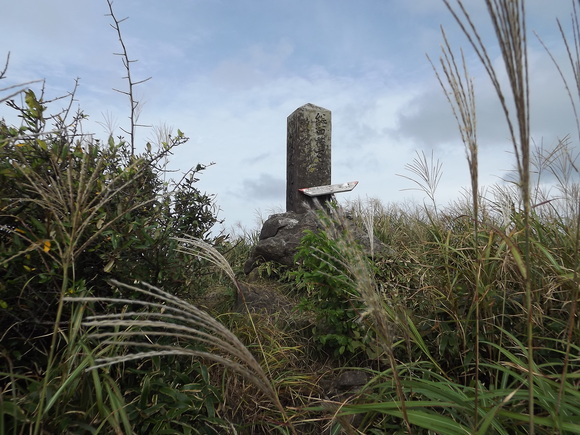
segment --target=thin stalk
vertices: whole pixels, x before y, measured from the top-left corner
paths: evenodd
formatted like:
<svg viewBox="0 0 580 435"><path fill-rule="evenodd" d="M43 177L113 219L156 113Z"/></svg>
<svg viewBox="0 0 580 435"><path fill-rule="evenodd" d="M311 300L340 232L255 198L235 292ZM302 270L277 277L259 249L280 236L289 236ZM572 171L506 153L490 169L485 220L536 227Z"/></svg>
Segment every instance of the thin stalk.
<svg viewBox="0 0 580 435"><path fill-rule="evenodd" d="M114 53L121 56L127 75L123 78L126 78L128 83L128 91L114 90L129 97L130 107L130 123L129 130L122 130L129 134L131 150L131 155L135 155L135 142L136 128L143 125L138 124L138 121L140 109L139 101L135 100L134 91L134 87L151 79L151 77L138 81L134 81L131 71L131 64L137 61L129 58L128 52L122 36L120 24L128 18L118 20L113 10L113 4L112 0L107 0L109 11L109 15L112 19L114 23L110 25L117 33L122 52L120 53Z"/></svg>
<svg viewBox="0 0 580 435"><path fill-rule="evenodd" d="M460 70L446 35L442 27L442 35L444 42L440 59L441 70L447 84L444 83L441 75L431 60L430 61L440 85L443 90L450 105L458 126L462 141L464 145L470 173L471 189L472 196L471 201L472 213L471 220L473 224L472 241L476 259L474 274L474 281L473 302L475 306L475 376L474 399L474 424L473 431L477 430L479 414L479 385L480 363L480 323L481 315L480 311L481 273L483 266L483 257L478 245L479 225L479 202L478 159L477 124L475 96L473 81L469 75L463 51L461 51L462 70Z"/></svg>
<svg viewBox="0 0 580 435"><path fill-rule="evenodd" d="M64 302L64 295L68 285L68 263L63 263L63 278L56 316L54 322L50 348L46 368L42 382L40 392L39 401L36 410L36 420L33 431L34 435L38 435L41 430L42 419L44 415L49 380L52 379L52 372L55 361L55 354L57 347L57 339L59 334Z"/></svg>
<svg viewBox="0 0 580 435"><path fill-rule="evenodd" d="M571 296L571 301L566 334L566 346L559 390L556 405L556 410L560 412L560 407L565 391L566 382L565 381L568 374L574 331L577 315L577 306L580 290L580 271L578 265L580 265L580 215L577 204L573 210L575 211L576 219L574 231L574 255L576 267L574 268L572 280L573 284L573 289ZM571 16L573 40L573 46L568 40L561 22L557 20L558 27L564 43L570 66L574 79L574 84L577 98L580 98L580 24L576 2L572 1L573 9ZM575 118L578 136L580 139L580 120L575 99L572 94L572 86L570 86L562 69L551 52L541 39L536 35L551 59L558 72L566 90ZM574 164L570 162L573 169L578 173L578 170Z"/></svg>
<svg viewBox="0 0 580 435"><path fill-rule="evenodd" d="M387 356L387 362L391 368L396 391L400 406L401 415L408 433L412 433L407 407L407 401L399 373L399 368L393 351L394 345L392 335L392 330L385 307L377 291L376 284L372 273L369 269L367 260L361 251L355 247L357 245L353 241L351 232L342 230L348 225L346 220L340 213L339 209L331 209L329 213L321 222L324 230L329 238L333 238L337 244L337 254L341 257L335 259L347 269L353 284L368 309L361 317L369 316L372 320L373 328L377 335L377 340L381 345ZM405 319L398 319L401 323L405 323Z"/></svg>
<svg viewBox="0 0 580 435"><path fill-rule="evenodd" d="M443 0L470 43L483 65L495 89L507 123L515 156L519 178L519 187L523 205L524 263L525 270L523 274L527 320L526 332L527 336L528 392L529 433L534 435L534 376L532 368L534 364L533 331L533 299L530 248L531 241L530 220L531 203L530 198L530 146L529 123L529 96L525 4L524 0L486 0L488 12L499 45L509 81L509 90L515 110L515 115L510 112L506 96L485 45L469 14L464 7L464 1L456 0L457 10L450 5L450 0Z"/></svg>

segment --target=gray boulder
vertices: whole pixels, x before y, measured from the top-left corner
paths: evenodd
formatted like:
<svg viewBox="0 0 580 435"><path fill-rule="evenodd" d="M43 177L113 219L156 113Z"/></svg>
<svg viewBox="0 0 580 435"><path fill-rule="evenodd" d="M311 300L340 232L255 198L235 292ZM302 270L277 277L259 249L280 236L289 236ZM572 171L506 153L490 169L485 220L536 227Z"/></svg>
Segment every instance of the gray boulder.
<svg viewBox="0 0 580 435"><path fill-rule="evenodd" d="M294 257L306 230L320 231L323 227L314 209L303 213L288 212L271 215L264 223L257 243L250 257L244 265L244 271L247 275L261 262L271 261L290 267L295 266ZM367 255L376 254L388 254L391 250L374 237L372 246L367 232L353 224L347 217L342 214L339 218L340 227L347 226L350 233L354 240L360 244Z"/></svg>
<svg viewBox="0 0 580 435"><path fill-rule="evenodd" d="M264 223L257 243L250 257L244 265L244 272L248 275L259 262L273 261L283 265L290 266L294 266L294 256L306 230L318 231L320 228L319 220L314 211L309 211L305 213L288 212L271 215Z"/></svg>

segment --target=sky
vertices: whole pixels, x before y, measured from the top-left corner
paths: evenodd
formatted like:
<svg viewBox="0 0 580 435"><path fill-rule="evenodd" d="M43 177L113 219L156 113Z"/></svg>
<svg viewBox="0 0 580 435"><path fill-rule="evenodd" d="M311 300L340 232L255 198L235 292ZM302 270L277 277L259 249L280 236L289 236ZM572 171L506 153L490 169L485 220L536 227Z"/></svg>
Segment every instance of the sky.
<svg viewBox="0 0 580 435"><path fill-rule="evenodd" d="M516 166L506 124L486 73L442 1L433 0L116 0L112 7L121 24L123 39L132 63L133 80L152 78L134 89L141 108L139 123L152 126L138 130L137 147L141 151L148 140L155 144L159 131L181 129L190 141L175 150L168 164L174 179L198 164L216 163L201 174L198 189L215 195L225 231L259 230L260 220L271 214L285 211L286 179L286 116L308 102L332 111L332 183L360 181L355 191L337 197L341 202L377 199L384 204L422 204L428 198L414 183L401 175L414 177L406 168L420 152L442 162L442 178L434 196L442 206L461 197L470 184L464 146L448 103L426 55L437 63L441 53L442 25L454 50L463 49L476 90L481 186L498 184ZM6 80L0 81L0 89L35 79L44 79L45 98L54 98L70 92L79 78L75 104L89 116L84 129L105 140L112 128L116 137L128 126L129 103L126 97L113 89L128 90L122 58L113 54L121 50L105 0L0 0L2 15L0 58L11 52ZM568 134L576 151L579 133L563 82L534 31L568 73L569 67L556 21L558 17L570 38L572 2L567 0L526 0L529 48L531 131L534 143L549 148ZM499 71L503 67L483 0L469 0L464 1ZM10 120L13 114L7 106L1 106L0 117Z"/></svg>

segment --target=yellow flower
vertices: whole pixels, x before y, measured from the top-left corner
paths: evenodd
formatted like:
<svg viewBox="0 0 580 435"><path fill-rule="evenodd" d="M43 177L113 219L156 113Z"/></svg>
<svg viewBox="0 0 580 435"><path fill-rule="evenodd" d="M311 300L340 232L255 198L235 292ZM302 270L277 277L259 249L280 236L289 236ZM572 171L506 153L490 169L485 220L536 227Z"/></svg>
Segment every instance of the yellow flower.
<svg viewBox="0 0 580 435"><path fill-rule="evenodd" d="M49 252L51 247L51 243L50 240L44 240L43 248L44 252Z"/></svg>

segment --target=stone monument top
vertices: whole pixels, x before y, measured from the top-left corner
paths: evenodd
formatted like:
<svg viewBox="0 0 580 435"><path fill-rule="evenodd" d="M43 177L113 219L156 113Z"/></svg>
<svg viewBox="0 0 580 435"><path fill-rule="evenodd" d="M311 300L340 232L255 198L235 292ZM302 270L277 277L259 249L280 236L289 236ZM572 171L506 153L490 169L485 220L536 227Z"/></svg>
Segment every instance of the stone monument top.
<svg viewBox="0 0 580 435"><path fill-rule="evenodd" d="M287 119L287 178L286 211L299 213L306 212L312 205L313 201L303 194L299 189L309 188L331 184L331 138L332 126L330 110L311 104L307 104L295 110Z"/></svg>

